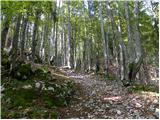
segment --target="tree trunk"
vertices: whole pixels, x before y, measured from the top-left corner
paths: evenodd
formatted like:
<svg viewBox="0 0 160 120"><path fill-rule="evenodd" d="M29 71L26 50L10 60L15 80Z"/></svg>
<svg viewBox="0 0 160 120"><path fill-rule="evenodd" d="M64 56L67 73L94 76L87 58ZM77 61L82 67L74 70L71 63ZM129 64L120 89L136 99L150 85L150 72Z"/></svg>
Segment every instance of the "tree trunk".
<svg viewBox="0 0 160 120"><path fill-rule="evenodd" d="M11 66L10 70L13 70L15 66L17 57L18 45L19 34L20 26L21 18L21 14L19 14L17 20L17 21L14 32L13 40L12 44L11 57Z"/></svg>
<svg viewBox="0 0 160 120"><path fill-rule="evenodd" d="M104 63L105 69L104 67L105 71L105 75L108 75L108 56L106 52L107 51L106 44L105 34L104 27L103 19L102 12L102 6L100 1L99 8L99 12L101 23L101 30L103 45L103 49L104 59Z"/></svg>
<svg viewBox="0 0 160 120"><path fill-rule="evenodd" d="M68 67L71 68L72 67L71 64L71 49L70 51L71 47L71 31L70 18L70 1L68 1Z"/></svg>
<svg viewBox="0 0 160 120"><path fill-rule="evenodd" d="M23 25L22 30L22 34L21 47L21 59L24 60L24 48L26 35L26 30L27 26L28 16L25 16L27 17L23 19Z"/></svg>
<svg viewBox="0 0 160 120"><path fill-rule="evenodd" d="M130 21L129 12L128 2L126 0L125 5L125 11L126 21L128 36L128 52L130 56L129 58L131 59L128 60L132 61L132 58L131 57L135 54L133 54L134 50L134 46L132 38L131 29Z"/></svg>
<svg viewBox="0 0 160 120"><path fill-rule="evenodd" d="M141 66L141 64L143 60L142 48L140 40L140 35L138 27L139 22L138 24L138 1L135 1L134 8L134 15L135 21L133 27L134 25L134 37L133 35L134 39L135 45L136 58L133 60L135 61L129 64L129 70L130 68L129 76L130 82L133 82L135 80L136 76L136 75L138 72Z"/></svg>
<svg viewBox="0 0 160 120"><path fill-rule="evenodd" d="M5 21L4 26L4 27L1 33L1 49L3 53L3 49L4 49L7 36L9 30L10 20L12 19L9 19L8 15Z"/></svg>
<svg viewBox="0 0 160 120"><path fill-rule="evenodd" d="M40 12L38 9L36 12L36 19L34 24L34 28L33 31L34 29L33 33L32 44L32 61L34 64L35 59L35 55L36 41L36 35L38 28L38 21L40 16Z"/></svg>

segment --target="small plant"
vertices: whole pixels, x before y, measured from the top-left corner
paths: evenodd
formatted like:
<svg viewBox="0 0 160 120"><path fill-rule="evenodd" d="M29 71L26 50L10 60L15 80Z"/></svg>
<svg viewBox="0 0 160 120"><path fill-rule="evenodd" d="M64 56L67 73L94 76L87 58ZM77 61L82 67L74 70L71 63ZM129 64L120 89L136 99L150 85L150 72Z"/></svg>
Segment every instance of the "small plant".
<svg viewBox="0 0 160 120"><path fill-rule="evenodd" d="M58 112L54 111L52 112L51 113L51 119L57 119L59 115L58 116Z"/></svg>
<svg viewBox="0 0 160 120"><path fill-rule="evenodd" d="M154 92L158 92L159 89L155 86L151 85L134 85L131 89L132 92L138 92L147 91Z"/></svg>

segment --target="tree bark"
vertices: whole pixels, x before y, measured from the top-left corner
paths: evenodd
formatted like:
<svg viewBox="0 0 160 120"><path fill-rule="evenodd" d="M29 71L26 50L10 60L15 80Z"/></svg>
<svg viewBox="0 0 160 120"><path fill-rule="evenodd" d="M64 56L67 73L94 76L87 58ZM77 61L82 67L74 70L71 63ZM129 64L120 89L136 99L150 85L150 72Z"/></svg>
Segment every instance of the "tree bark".
<svg viewBox="0 0 160 120"><path fill-rule="evenodd" d="M5 21L4 26L4 27L1 33L1 49L3 53L3 49L4 49L7 36L9 30L10 20L12 19L9 19L8 15Z"/></svg>
<svg viewBox="0 0 160 120"><path fill-rule="evenodd" d="M28 16L24 17L23 21L22 34L21 47L21 59L24 60L24 48L26 35L26 30L27 26Z"/></svg>
<svg viewBox="0 0 160 120"><path fill-rule="evenodd" d="M73 64L71 62L71 31L70 18L70 1L68 1L68 66L69 68L74 67L70 65Z"/></svg>
<svg viewBox="0 0 160 120"><path fill-rule="evenodd" d="M15 66L17 58L18 45L19 33L20 27L21 23L20 25L21 19L21 14L19 14L17 18L16 26L15 27L13 39L11 53L11 66L10 70L13 70Z"/></svg>
<svg viewBox="0 0 160 120"><path fill-rule="evenodd" d="M35 58L35 54L36 40L36 35L38 28L38 22L40 15L40 10L37 10L36 13L36 19L34 24L34 28L33 31L34 29L33 33L32 44L32 61L34 64Z"/></svg>
<svg viewBox="0 0 160 120"><path fill-rule="evenodd" d="M105 71L105 75L108 75L108 56L106 52L107 51L106 44L105 34L104 27L103 19L102 12L102 6L100 1L99 6L99 12L101 23L101 30L103 45L103 49L104 59L104 63L105 69L104 67Z"/></svg>

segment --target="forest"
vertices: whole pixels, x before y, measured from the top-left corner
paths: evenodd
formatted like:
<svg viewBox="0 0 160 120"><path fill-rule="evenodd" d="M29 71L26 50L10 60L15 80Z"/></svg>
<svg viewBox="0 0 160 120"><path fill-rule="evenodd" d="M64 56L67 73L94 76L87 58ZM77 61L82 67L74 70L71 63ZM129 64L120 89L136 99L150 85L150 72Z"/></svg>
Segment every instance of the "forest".
<svg viewBox="0 0 160 120"><path fill-rule="evenodd" d="M75 119L159 119L159 2L156 0L127 1L111 0L104 1L88 0L76 0L20 1L2 1L1 2L1 79L1 118L10 119Z"/></svg>

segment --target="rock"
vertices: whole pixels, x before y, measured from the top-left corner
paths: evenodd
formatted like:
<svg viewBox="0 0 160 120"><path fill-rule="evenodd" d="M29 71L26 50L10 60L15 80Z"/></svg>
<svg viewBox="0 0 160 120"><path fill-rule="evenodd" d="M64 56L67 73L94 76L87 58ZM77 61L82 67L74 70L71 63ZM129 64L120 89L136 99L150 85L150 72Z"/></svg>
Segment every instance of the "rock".
<svg viewBox="0 0 160 120"><path fill-rule="evenodd" d="M135 105L136 108L141 108L142 106L140 103L136 102Z"/></svg>
<svg viewBox="0 0 160 120"><path fill-rule="evenodd" d="M121 111L119 110L117 110L117 114L120 115L121 113Z"/></svg>
<svg viewBox="0 0 160 120"><path fill-rule="evenodd" d="M36 88L39 88L41 85L38 81L35 85Z"/></svg>
<svg viewBox="0 0 160 120"><path fill-rule="evenodd" d="M158 103L158 100L156 98L153 102L154 104Z"/></svg>
<svg viewBox="0 0 160 120"><path fill-rule="evenodd" d="M134 115L139 117L140 113L141 114L138 110L134 110L133 113Z"/></svg>
<svg viewBox="0 0 160 120"><path fill-rule="evenodd" d="M80 117L80 119L86 119L84 117Z"/></svg>
<svg viewBox="0 0 160 120"><path fill-rule="evenodd" d="M108 102L111 104L113 104L113 102L111 101Z"/></svg>
<svg viewBox="0 0 160 120"><path fill-rule="evenodd" d="M159 118L159 109L156 108L154 115L158 118Z"/></svg>
<svg viewBox="0 0 160 120"><path fill-rule="evenodd" d="M50 90L54 91L54 88L52 87L48 87L48 90Z"/></svg>
<svg viewBox="0 0 160 120"><path fill-rule="evenodd" d="M100 112L101 112L105 111L102 109L97 110Z"/></svg>
<svg viewBox="0 0 160 120"><path fill-rule="evenodd" d="M107 104L104 106L107 108L111 107Z"/></svg>
<svg viewBox="0 0 160 120"><path fill-rule="evenodd" d="M152 105L150 105L149 108L150 111L154 112L155 110L154 106Z"/></svg>
<svg viewBox="0 0 160 120"><path fill-rule="evenodd" d="M25 75L21 77L23 78L21 79L26 80L27 78L27 76Z"/></svg>
<svg viewBox="0 0 160 120"><path fill-rule="evenodd" d="M2 93L5 89L3 86L0 86L0 90Z"/></svg>
<svg viewBox="0 0 160 120"><path fill-rule="evenodd" d="M33 87L30 85L25 85L21 88L27 89L31 89Z"/></svg>
<svg viewBox="0 0 160 120"><path fill-rule="evenodd" d="M128 104L128 102L123 102L122 104L123 106L127 106Z"/></svg>
<svg viewBox="0 0 160 120"><path fill-rule="evenodd" d="M103 118L107 119L109 117L107 115L103 115Z"/></svg>
<svg viewBox="0 0 160 120"><path fill-rule="evenodd" d="M28 79L31 75L32 71L31 68L31 64L29 63L27 64L22 61L17 61L16 65L14 66L16 66L13 70L12 68L11 75L11 76L19 80L24 80Z"/></svg>

